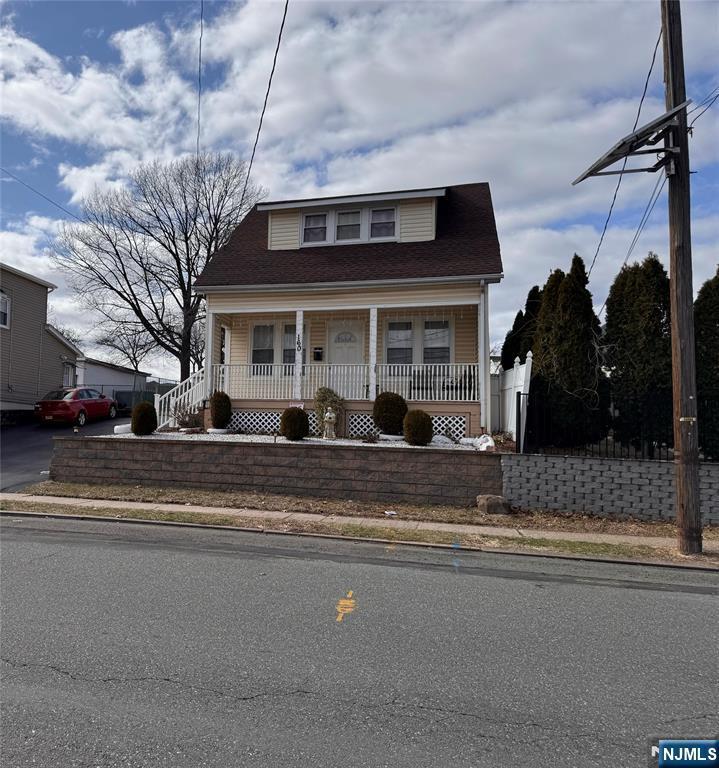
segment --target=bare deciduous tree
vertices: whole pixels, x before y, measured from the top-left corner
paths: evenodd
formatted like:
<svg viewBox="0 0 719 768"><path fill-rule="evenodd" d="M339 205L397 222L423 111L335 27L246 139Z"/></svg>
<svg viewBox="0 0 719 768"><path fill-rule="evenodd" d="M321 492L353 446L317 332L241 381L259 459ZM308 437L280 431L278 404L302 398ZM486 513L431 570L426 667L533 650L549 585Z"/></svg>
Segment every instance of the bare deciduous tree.
<svg viewBox="0 0 719 768"><path fill-rule="evenodd" d="M65 225L56 242L55 261L86 306L101 315L104 336L115 335L119 337L128 330L128 317L137 322L138 342L150 338L155 348L179 359L182 380L189 375L193 366L200 366L202 342L198 340L198 324L204 320L203 298L192 293L192 284L216 250L226 243L235 228L250 209L265 193L261 187L249 184L243 200L242 194L247 168L247 164L228 153L206 153L166 163L154 162L140 166L130 177L126 187L108 192L96 192L84 201L82 223Z"/></svg>

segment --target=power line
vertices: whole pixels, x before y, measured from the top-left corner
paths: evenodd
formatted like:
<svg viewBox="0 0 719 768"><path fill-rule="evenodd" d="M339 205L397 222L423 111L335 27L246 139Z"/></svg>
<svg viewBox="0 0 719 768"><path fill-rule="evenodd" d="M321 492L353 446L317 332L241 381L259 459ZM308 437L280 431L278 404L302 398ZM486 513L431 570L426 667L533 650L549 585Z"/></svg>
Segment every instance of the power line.
<svg viewBox="0 0 719 768"><path fill-rule="evenodd" d="M594 267L604 240L613 211L619 190L623 179L623 175L627 164L628 157L625 156L618 178L610 206L597 247L588 271L587 276L589 278ZM647 92L648 86L655 62L658 48L662 35L661 28L653 52L649 70L646 77L642 94L639 104L633 127L632 132L636 130L641 113L642 108Z"/></svg>
<svg viewBox="0 0 719 768"><path fill-rule="evenodd" d="M3 167L0 167L0 171L6 174L25 187L41 197L51 204L82 223L82 219L70 211L66 208L32 186L18 177L14 174Z"/></svg>
<svg viewBox="0 0 719 768"><path fill-rule="evenodd" d="M719 92L711 99L697 116L693 119L691 123L688 127L688 130L692 128L696 121L706 112L712 107L719 97Z"/></svg>
<svg viewBox="0 0 719 768"><path fill-rule="evenodd" d="M622 264L621 270L627 263L632 254L649 219L656 203L660 196L668 177L664 174L658 177L636 231L633 237ZM608 294L604 302L596 316L600 318L606 306L608 298Z"/></svg>
<svg viewBox="0 0 719 768"><path fill-rule="evenodd" d="M719 86L716 86L701 100L695 104L693 108L686 113L689 115L701 108L706 102L710 100L714 97L715 91L719 91Z"/></svg>
<svg viewBox="0 0 719 768"><path fill-rule="evenodd" d="M284 27L288 9L289 0L285 0L284 11L280 27L271 70L261 112L257 131L250 159L243 189L241 197L239 210L241 211L247 189L257 147L259 140L265 113L270 93L271 86L275 70Z"/></svg>
<svg viewBox="0 0 719 768"><path fill-rule="evenodd" d="M197 127L196 150L196 155L199 160L200 148L201 114L202 80L202 43L204 27L204 0L200 0L200 30L199 39L198 62L198 92L197 115Z"/></svg>

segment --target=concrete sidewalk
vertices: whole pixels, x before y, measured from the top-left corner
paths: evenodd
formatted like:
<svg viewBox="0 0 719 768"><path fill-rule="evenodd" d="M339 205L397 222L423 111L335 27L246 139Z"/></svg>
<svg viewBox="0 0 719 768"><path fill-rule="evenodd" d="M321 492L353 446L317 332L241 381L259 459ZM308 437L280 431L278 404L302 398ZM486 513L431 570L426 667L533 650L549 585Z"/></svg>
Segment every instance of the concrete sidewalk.
<svg viewBox="0 0 719 768"><path fill-rule="evenodd" d="M208 506L61 497L41 496L19 493L0 493L0 501L7 503L18 501L47 505L50 512L53 505L61 505L77 507L78 514L91 514L93 508L176 513L187 512L237 517L238 526L243 526L243 520L260 519L273 523L308 522L320 522L350 525L361 525L400 530L434 531L455 533L459 535L474 535L522 540L529 539L557 540L673 549L676 545L676 539L672 538L555 530L544 530L528 528L430 522L386 518L332 515L252 509L234 509ZM704 540L704 550L706 554L719 554L719 539Z"/></svg>

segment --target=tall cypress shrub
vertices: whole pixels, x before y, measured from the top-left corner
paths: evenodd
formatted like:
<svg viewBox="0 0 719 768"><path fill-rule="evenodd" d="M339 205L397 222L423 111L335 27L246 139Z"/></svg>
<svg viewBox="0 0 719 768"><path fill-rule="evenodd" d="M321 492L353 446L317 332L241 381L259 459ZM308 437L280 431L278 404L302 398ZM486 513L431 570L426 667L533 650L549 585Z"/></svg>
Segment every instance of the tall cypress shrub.
<svg viewBox="0 0 719 768"><path fill-rule="evenodd" d="M524 313L520 309L516 315L512 328L508 331L503 344L501 352L501 364L503 369L507 370L513 367L515 358L519 355L520 349L521 333L524 322Z"/></svg>
<svg viewBox="0 0 719 768"><path fill-rule="evenodd" d="M541 306L542 296L542 292L538 286L533 286L530 290L526 300L524 312L524 324L520 334L519 351L519 355L521 362L525 362L527 353L533 350L534 342L536 333L537 317Z"/></svg>
<svg viewBox="0 0 719 768"><path fill-rule="evenodd" d="M606 324L603 338L604 364L610 372L614 418L615 437L626 444L672 442L671 390L671 358L669 280L666 271L656 255L651 252L644 261L623 267L611 286L606 305Z"/></svg>
<svg viewBox="0 0 719 768"><path fill-rule="evenodd" d="M696 340L698 410L699 424L699 445L705 456L719 461L719 267L715 276L709 279L702 285L694 305L695 336Z"/></svg>

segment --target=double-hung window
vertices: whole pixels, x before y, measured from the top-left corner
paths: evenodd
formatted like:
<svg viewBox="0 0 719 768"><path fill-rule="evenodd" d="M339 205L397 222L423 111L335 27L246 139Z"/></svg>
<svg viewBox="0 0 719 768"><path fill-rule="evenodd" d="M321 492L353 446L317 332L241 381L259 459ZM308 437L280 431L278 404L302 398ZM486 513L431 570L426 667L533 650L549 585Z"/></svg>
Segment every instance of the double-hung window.
<svg viewBox="0 0 719 768"><path fill-rule="evenodd" d="M5 328L9 328L10 322L10 298L5 294L0 292L0 327Z"/></svg>
<svg viewBox="0 0 719 768"><path fill-rule="evenodd" d="M354 211L339 211L336 215L336 241L356 240L360 240L361 214L361 210Z"/></svg>
<svg viewBox="0 0 719 768"><path fill-rule="evenodd" d="M448 320L425 320L424 325L423 354L423 362L426 364L450 364L450 329Z"/></svg>
<svg viewBox="0 0 719 768"><path fill-rule="evenodd" d="M252 372L256 375L271 375L271 367L274 362L274 327L271 323L266 325L255 325L253 329L252 342L252 356L251 360L253 367Z"/></svg>
<svg viewBox="0 0 719 768"><path fill-rule="evenodd" d="M388 327L386 357L387 363L393 365L413 364L413 346L412 321L389 321Z"/></svg>
<svg viewBox="0 0 719 768"><path fill-rule="evenodd" d="M380 209L372 209L370 212L370 239L389 238L395 237L395 208L382 208Z"/></svg>
<svg viewBox="0 0 719 768"><path fill-rule="evenodd" d="M327 223L328 213L316 213L314 214L307 214L304 216L303 235L303 243L323 243L327 242Z"/></svg>

